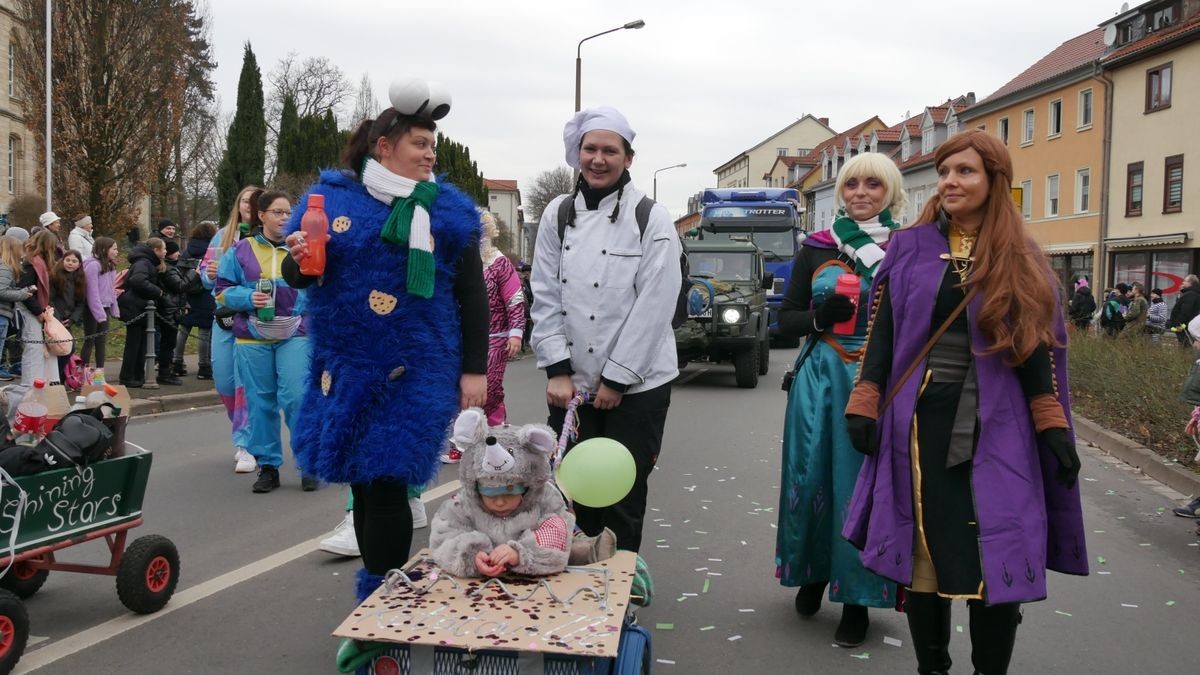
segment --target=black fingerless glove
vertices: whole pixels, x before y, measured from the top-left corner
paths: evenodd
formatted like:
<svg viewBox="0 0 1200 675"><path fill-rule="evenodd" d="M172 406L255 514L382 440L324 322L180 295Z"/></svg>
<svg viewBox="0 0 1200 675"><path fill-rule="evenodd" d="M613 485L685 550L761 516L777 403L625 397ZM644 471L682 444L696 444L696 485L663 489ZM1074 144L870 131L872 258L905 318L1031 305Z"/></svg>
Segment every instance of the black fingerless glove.
<svg viewBox="0 0 1200 675"><path fill-rule="evenodd" d="M1081 463L1074 444L1070 439L1067 428L1048 428L1038 434L1040 442L1053 454L1059 466L1055 477L1058 482L1069 488L1074 486L1081 468Z"/></svg>
<svg viewBox="0 0 1200 675"><path fill-rule="evenodd" d="M877 452L879 446L876 420L862 415L848 414L846 418L847 431L852 445L858 452L868 456L874 456Z"/></svg>
<svg viewBox="0 0 1200 675"><path fill-rule="evenodd" d="M817 328L821 330L827 329L834 324L851 319L855 312L855 305L847 296L839 294L832 294L819 306L815 310L814 317Z"/></svg>

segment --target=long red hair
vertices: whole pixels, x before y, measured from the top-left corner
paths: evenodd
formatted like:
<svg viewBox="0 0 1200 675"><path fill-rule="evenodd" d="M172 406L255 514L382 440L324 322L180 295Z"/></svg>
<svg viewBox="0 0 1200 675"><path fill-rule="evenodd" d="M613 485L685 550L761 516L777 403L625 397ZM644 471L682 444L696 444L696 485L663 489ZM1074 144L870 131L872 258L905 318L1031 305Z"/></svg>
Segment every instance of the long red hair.
<svg viewBox="0 0 1200 675"><path fill-rule="evenodd" d="M1010 155L999 139L981 130L973 129L952 136L939 147L935 156L935 165L939 169L948 156L973 148L982 158L989 185L989 192L974 254L975 259L969 285L974 284L984 299L977 319L981 332L990 343L981 353L1010 352L1014 365L1024 362L1040 344L1055 344L1054 327L1059 316L1058 292L1053 283L1054 276L1046 257L1033 240L1011 195L1013 169ZM925 204L917 223L937 223L941 209L941 195L937 193Z"/></svg>

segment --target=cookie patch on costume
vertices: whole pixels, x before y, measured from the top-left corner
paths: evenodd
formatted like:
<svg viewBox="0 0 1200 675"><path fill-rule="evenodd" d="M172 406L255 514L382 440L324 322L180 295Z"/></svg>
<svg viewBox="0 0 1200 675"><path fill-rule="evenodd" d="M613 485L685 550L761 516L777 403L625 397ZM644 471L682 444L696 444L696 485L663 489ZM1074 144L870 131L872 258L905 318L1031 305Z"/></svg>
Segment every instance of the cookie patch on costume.
<svg viewBox="0 0 1200 675"><path fill-rule="evenodd" d="M371 291L368 298L368 302L371 309L377 314L381 316L385 316L393 311L397 304L397 298L389 294L379 291Z"/></svg>
<svg viewBox="0 0 1200 675"><path fill-rule="evenodd" d="M320 378L320 385L323 395L328 396L330 392L332 384L332 377L329 371L323 371Z"/></svg>
<svg viewBox="0 0 1200 675"><path fill-rule="evenodd" d="M351 219L345 216L339 216L333 220L331 227L335 233L343 233L349 230L351 226Z"/></svg>

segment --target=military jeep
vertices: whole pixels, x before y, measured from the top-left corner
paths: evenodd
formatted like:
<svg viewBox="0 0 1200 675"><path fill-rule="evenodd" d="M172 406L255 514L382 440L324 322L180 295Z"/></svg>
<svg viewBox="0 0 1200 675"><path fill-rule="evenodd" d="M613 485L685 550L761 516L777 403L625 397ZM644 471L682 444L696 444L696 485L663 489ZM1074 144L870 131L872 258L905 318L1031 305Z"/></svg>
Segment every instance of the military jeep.
<svg viewBox="0 0 1200 675"><path fill-rule="evenodd" d="M692 283L688 296L688 319L674 331L680 368L693 361L706 361L712 363L732 362L738 388L753 388L757 386L759 375L767 375L769 364L769 321L766 290L772 287L772 275L764 271L762 252L753 243L738 241L693 241L686 242L689 276Z"/></svg>

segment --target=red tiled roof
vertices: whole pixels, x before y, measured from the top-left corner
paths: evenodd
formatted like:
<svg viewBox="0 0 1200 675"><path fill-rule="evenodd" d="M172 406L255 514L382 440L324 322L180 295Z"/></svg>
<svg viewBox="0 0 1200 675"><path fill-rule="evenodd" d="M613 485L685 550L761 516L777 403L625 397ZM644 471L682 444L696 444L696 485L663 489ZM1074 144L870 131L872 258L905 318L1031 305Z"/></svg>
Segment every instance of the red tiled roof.
<svg viewBox="0 0 1200 675"><path fill-rule="evenodd" d="M489 190L518 191L518 180L483 179L484 180L485 185Z"/></svg>
<svg viewBox="0 0 1200 675"><path fill-rule="evenodd" d="M1102 56L1105 48L1102 41L1103 29L1096 28L1065 42L980 102L981 104L1015 93L1098 59Z"/></svg>
<svg viewBox="0 0 1200 675"><path fill-rule="evenodd" d="M1126 45L1105 56L1101 60L1105 64L1131 56L1150 49L1172 39L1195 33L1200 31L1200 12L1189 19L1178 24L1149 34L1141 39Z"/></svg>
<svg viewBox="0 0 1200 675"><path fill-rule="evenodd" d="M888 129L876 130L875 134L879 142L898 142L900 139L901 133L899 129L893 127Z"/></svg>

